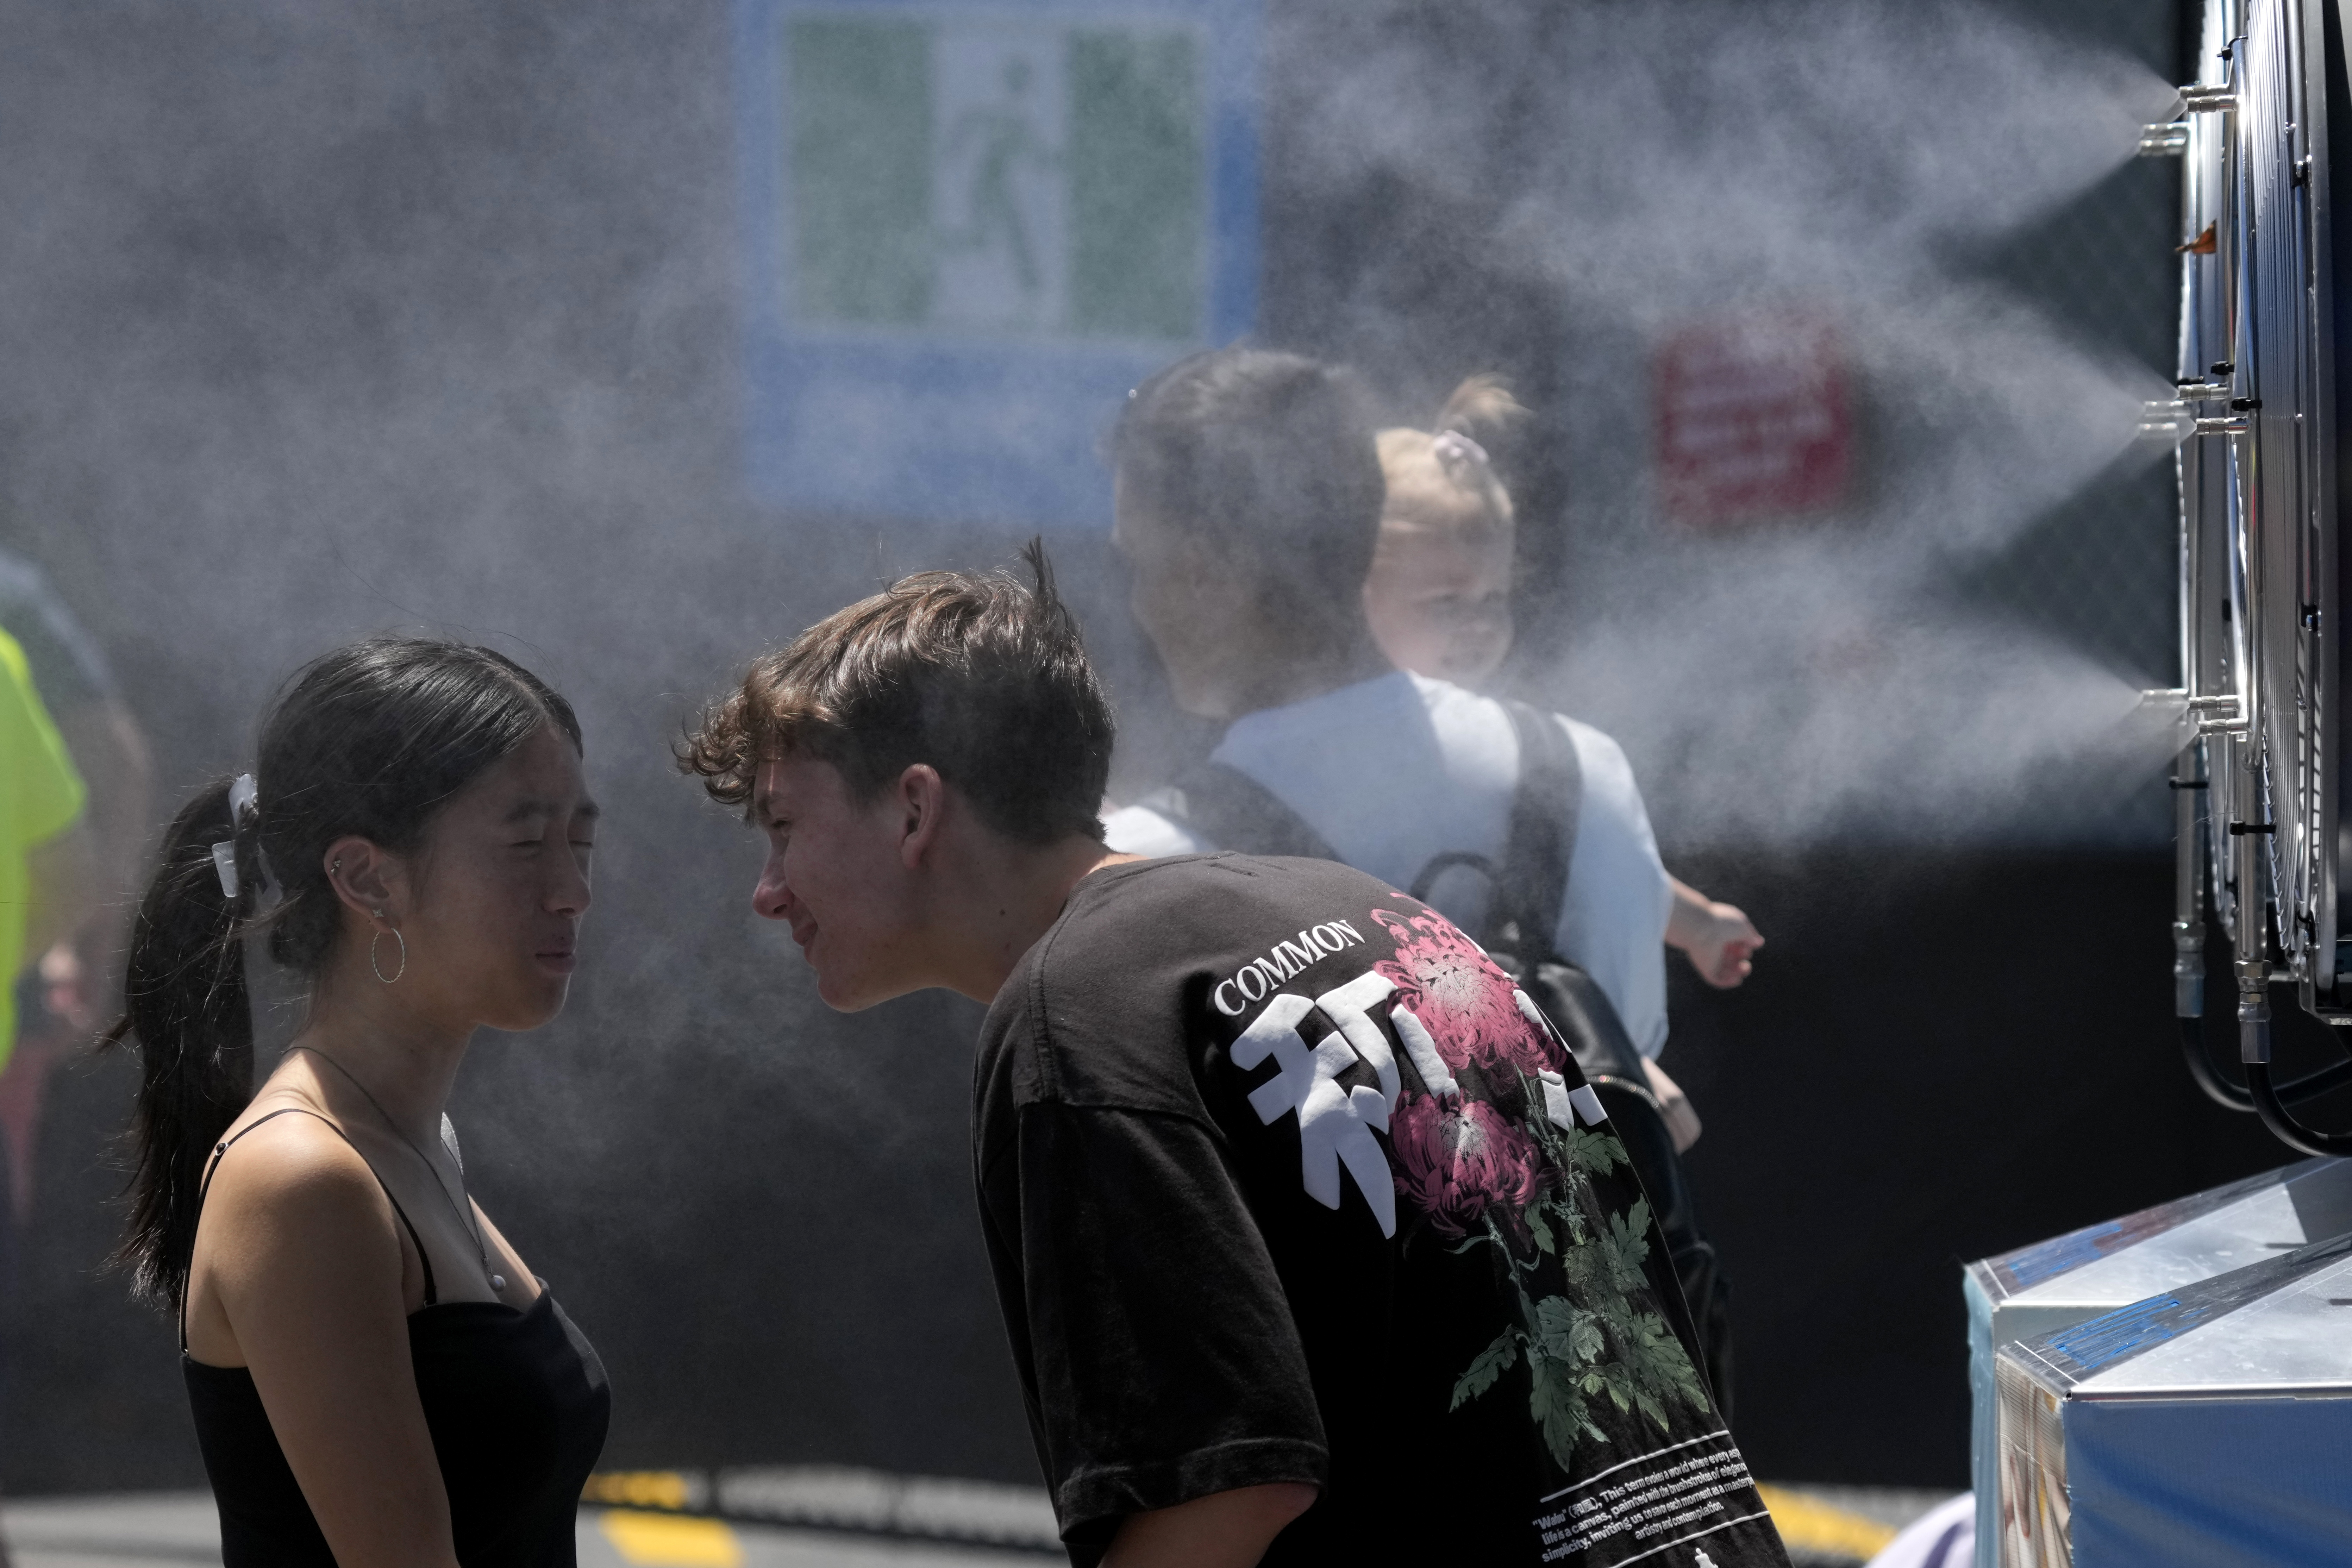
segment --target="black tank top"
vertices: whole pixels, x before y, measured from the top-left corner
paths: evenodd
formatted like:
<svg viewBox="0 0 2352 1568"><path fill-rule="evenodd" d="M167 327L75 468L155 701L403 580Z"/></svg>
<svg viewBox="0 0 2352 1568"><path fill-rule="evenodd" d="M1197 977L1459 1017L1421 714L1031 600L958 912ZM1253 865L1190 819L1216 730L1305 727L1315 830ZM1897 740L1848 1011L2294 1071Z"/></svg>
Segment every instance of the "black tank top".
<svg viewBox="0 0 2352 1568"><path fill-rule="evenodd" d="M611 1403L605 1375L596 1354L544 1289L527 1311L488 1301L438 1302L431 1265L416 1231L386 1186L386 1195L417 1249L425 1272L425 1306L406 1319L416 1385L448 1497L456 1553L463 1568L567 1568L575 1563L574 1523L579 1498L604 1441ZM223 1568L334 1568L335 1560L283 1453L247 1368L210 1366L188 1356L182 1319L183 1368L199 1441L221 1518ZM199 1195L202 1199L231 1139L216 1145ZM236 1136L295 1108L259 1118Z"/></svg>

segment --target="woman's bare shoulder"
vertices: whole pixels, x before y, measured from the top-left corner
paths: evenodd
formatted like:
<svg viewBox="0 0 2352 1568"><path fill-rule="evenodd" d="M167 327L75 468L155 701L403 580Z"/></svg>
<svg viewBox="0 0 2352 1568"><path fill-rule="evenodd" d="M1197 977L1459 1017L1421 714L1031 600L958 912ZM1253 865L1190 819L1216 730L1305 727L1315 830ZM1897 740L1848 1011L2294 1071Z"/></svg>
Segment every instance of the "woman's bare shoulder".
<svg viewBox="0 0 2352 1568"><path fill-rule="evenodd" d="M356 1221L373 1220L388 1228L393 1218L390 1203L370 1164L329 1120L289 1097L264 1094L231 1127L206 1157L217 1159L205 1205L206 1218L270 1218L270 1228L306 1230L320 1223L341 1231Z"/></svg>
<svg viewBox="0 0 2352 1568"><path fill-rule="evenodd" d="M272 1114L306 1108L266 1092L215 1144L220 1155L205 1202L191 1268L186 1329L187 1350L199 1362L218 1366L250 1365L277 1348L300 1344L329 1325L375 1322L394 1333L403 1312L413 1309L403 1245L391 1201L365 1158L317 1113Z"/></svg>

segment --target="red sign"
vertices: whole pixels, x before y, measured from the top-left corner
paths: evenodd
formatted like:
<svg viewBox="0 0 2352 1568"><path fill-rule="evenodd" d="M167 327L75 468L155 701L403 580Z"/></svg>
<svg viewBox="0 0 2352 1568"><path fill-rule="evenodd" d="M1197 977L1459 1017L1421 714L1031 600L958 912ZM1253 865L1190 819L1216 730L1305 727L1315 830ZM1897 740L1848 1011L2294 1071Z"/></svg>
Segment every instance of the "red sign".
<svg viewBox="0 0 2352 1568"><path fill-rule="evenodd" d="M1669 516L1697 528L1717 528L1834 507L1845 497L1852 468L1853 429L1847 372L1834 330L1817 318L1786 313L1742 315L1712 320L1675 331L1659 347L1656 370L1657 444L1662 495Z"/></svg>

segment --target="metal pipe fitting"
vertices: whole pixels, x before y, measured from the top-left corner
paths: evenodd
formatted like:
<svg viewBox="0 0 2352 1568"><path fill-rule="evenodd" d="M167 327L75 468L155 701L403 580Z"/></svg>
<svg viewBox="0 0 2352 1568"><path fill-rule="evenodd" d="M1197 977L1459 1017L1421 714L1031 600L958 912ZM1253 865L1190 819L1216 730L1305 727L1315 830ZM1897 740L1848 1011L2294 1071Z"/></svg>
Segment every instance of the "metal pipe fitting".
<svg viewBox="0 0 2352 1568"><path fill-rule="evenodd" d="M2214 821L2217 853L2225 841L2238 899L2233 960L2242 1061L2267 1064L2271 1054L2268 949L2263 839L2252 833L2233 833L2225 841L2220 836L2220 819ZM2258 749L2252 743L2228 747L2235 796L2243 804L2261 800ZM2254 700L2244 705L2245 717L2218 722L2236 726L2242 734L2253 718Z"/></svg>
<svg viewBox="0 0 2352 1568"><path fill-rule="evenodd" d="M2266 962L2259 958L2250 960L2242 956L2233 964L2238 995L2237 1017L2240 1030L2241 1059L2243 1062L2266 1063L2271 1060L2271 1018L2267 989L2271 977Z"/></svg>
<svg viewBox="0 0 2352 1568"><path fill-rule="evenodd" d="M2201 1018L2204 1011L2204 959L2205 928L2201 920L2175 920L2172 929L2176 951L2173 967L2177 1016L2185 1019Z"/></svg>
<svg viewBox="0 0 2352 1568"><path fill-rule="evenodd" d="M2270 1011L2265 983L2258 982L2250 989L2242 977L2239 985L2238 1018L2242 1062L2267 1065L2271 1059Z"/></svg>
<svg viewBox="0 0 2352 1568"><path fill-rule="evenodd" d="M2137 146L2137 156L2147 157L2180 156L2188 151L2190 136L2190 128L2180 120L2149 124L2143 128Z"/></svg>
<svg viewBox="0 0 2352 1568"><path fill-rule="evenodd" d="M2203 817L2207 790L2201 788L2201 747L2193 738L2182 747L2176 758L2172 781L2176 841L2173 938L2176 1016L2185 1020L2202 1020L2205 1004L2204 830ZM2164 695L2183 698L2190 711L2217 699L2189 697L2186 690Z"/></svg>
<svg viewBox="0 0 2352 1568"><path fill-rule="evenodd" d="M2237 107L2238 98L2234 88L2227 85L2192 84L2180 88L2179 93L2181 115L2226 112Z"/></svg>

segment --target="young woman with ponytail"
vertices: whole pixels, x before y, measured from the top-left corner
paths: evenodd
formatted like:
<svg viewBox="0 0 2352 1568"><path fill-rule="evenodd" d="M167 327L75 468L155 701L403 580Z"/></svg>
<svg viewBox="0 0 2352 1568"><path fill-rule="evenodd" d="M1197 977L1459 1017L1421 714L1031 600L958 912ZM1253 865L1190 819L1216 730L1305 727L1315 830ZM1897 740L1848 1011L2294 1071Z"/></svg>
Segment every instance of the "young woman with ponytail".
<svg viewBox="0 0 2352 1568"><path fill-rule="evenodd" d="M225 1564L406 1568L572 1563L575 1503L604 1439L610 1400L595 1354L467 1191L458 1145L442 1106L476 1030L529 1030L563 1006L584 910L596 809L585 794L579 724L562 696L491 650L433 641L379 639L336 650L302 671L265 723L254 775L215 783L179 812L138 915L118 1037L134 1040L144 1071L136 1111L132 1229L123 1251L142 1290L178 1316L193 1414L221 1513ZM308 1009L287 1053L257 1090L245 947L262 935L270 957L307 983Z"/></svg>

